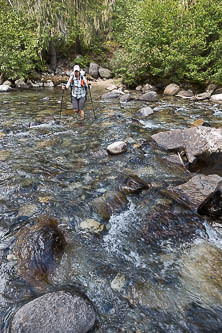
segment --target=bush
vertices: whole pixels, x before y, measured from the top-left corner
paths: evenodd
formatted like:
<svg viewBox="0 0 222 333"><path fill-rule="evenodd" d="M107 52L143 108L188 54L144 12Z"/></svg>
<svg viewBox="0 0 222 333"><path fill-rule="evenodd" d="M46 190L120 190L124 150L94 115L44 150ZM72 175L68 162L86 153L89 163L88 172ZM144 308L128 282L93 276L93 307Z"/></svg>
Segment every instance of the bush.
<svg viewBox="0 0 222 333"><path fill-rule="evenodd" d="M113 62L114 72L119 75L122 75L124 82L128 85L135 85L147 79L159 81L166 79L176 82L188 81L189 82L215 82L222 83L221 58L220 56L222 48L222 8L220 0L200 0L186 9L180 1L172 0L152 0L136 1L122 0L116 11L115 33L117 39L121 46L121 50L117 53Z"/></svg>
<svg viewBox="0 0 222 333"><path fill-rule="evenodd" d="M1 59L0 66L0 73L9 79L26 78L35 70L41 70L45 67L41 57L41 51L43 46L37 34L35 24L29 21L24 16L18 15L16 11L12 10L11 7L0 8L0 59Z"/></svg>

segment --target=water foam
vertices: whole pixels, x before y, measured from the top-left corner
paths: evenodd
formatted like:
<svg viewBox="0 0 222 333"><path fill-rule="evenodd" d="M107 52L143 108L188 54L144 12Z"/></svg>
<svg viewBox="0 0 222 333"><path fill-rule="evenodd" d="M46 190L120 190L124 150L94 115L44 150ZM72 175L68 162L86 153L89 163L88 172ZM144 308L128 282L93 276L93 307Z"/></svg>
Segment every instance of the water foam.
<svg viewBox="0 0 222 333"><path fill-rule="evenodd" d="M137 267L143 267L146 265L142 261L140 256L134 248L132 251L132 243L130 243L132 230L131 226L137 224L138 220L137 212L136 207L131 201L127 210L123 212L118 215L112 215L110 219L110 223L111 227L107 235L105 235L103 239L104 241L104 247L108 253L111 253L120 257L124 257L124 261L125 260L132 263Z"/></svg>

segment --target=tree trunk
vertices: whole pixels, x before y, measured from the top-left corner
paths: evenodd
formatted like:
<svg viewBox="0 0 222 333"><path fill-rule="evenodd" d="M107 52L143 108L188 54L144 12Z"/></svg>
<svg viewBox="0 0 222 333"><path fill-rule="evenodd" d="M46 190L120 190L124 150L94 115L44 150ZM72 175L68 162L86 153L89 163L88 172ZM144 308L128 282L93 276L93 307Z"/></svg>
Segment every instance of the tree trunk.
<svg viewBox="0 0 222 333"><path fill-rule="evenodd" d="M50 60L49 58L50 64L50 68L55 74L57 64L56 53L55 45L54 44L53 40L50 40L49 45L49 54Z"/></svg>

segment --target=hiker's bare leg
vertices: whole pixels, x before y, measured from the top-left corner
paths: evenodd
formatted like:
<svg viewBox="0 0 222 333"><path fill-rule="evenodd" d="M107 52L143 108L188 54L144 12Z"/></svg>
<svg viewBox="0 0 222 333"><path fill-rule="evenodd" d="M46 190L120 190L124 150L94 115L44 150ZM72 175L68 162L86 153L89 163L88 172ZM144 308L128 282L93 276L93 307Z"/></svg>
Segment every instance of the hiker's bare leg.
<svg viewBox="0 0 222 333"><path fill-rule="evenodd" d="M80 112L80 116L83 121L84 119L84 111L82 110L78 111Z"/></svg>

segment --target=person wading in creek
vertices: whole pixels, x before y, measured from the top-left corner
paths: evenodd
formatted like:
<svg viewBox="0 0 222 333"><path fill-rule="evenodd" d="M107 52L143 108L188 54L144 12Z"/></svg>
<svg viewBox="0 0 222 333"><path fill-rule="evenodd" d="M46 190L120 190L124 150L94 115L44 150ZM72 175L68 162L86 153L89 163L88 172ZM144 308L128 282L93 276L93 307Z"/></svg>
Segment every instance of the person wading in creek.
<svg viewBox="0 0 222 333"><path fill-rule="evenodd" d="M74 110L74 112L78 112L80 115L81 120L84 120L84 108L86 100L87 94L87 90L88 86L86 78L83 75L80 70L80 69L79 65L75 65L73 69L74 71L71 75L66 85L63 85L62 88L63 89L71 87L71 98L72 106Z"/></svg>

